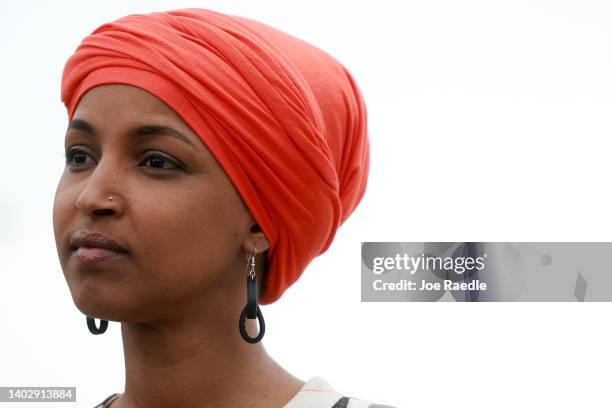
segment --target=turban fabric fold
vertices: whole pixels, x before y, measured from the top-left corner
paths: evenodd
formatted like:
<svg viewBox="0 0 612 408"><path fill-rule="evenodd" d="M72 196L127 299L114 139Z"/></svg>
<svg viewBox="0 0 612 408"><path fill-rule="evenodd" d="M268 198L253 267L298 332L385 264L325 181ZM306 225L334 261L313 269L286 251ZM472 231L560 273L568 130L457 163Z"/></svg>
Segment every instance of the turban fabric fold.
<svg viewBox="0 0 612 408"><path fill-rule="evenodd" d="M188 8L147 14L132 14L102 25L85 37L65 64L61 86L61 98L67 109L70 122L82 95L95 86L114 83L131 85L145 90L162 100L194 131L219 162L269 241L266 276L259 299L259 304L268 304L277 300L299 277L310 262L328 249L339 227L355 209L365 192L369 167L369 147L365 104L361 92L348 70L332 56L317 47L263 23L250 19L197 8Z"/></svg>

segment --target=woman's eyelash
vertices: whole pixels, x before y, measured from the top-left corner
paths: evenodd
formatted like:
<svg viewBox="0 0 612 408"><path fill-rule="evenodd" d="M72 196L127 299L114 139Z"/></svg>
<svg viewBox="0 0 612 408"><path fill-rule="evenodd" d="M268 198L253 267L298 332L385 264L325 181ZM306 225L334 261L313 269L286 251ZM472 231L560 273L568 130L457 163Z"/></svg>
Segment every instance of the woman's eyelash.
<svg viewBox="0 0 612 408"><path fill-rule="evenodd" d="M151 168L161 170L178 170L183 168L173 161L166 157L160 154L151 153L145 157L142 163L147 162L152 158L159 158L167 162L171 163L174 167L170 168L158 167L149 167ZM75 167L79 167L82 163L77 164L73 164L72 161L77 154L82 154L88 157L92 157L88 153L80 149L70 149L65 152L66 165L72 165Z"/></svg>

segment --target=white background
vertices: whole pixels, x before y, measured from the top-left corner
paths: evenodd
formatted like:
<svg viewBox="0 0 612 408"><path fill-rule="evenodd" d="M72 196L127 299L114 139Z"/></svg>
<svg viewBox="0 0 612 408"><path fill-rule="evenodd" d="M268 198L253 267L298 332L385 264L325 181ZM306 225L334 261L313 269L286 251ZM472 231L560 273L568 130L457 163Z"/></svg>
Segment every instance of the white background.
<svg viewBox="0 0 612 408"><path fill-rule="evenodd" d="M255 19L286 31L331 53L352 72L366 99L371 146L371 169L367 192L360 206L339 230L330 250L312 262L302 277L278 302L262 308L267 324L265 347L285 368L303 380L319 375L348 395L399 407L611 407L609 384L612 373L611 303L360 303L360 241L610 241L612 237L611 161L612 107L612 5L611 1L371 1L359 3L352 1L147 1L85 2L2 2L0 15L2 136L0 140L3 166L0 179L0 386L77 386L78 407L91 407L111 393L124 391L124 372L119 323L112 322L104 336L90 335L83 315L75 308L58 261L51 219L54 193L64 165L63 138L68 118L60 99L60 80L64 63L84 37L101 24L128 14L197 6ZM21 403L18 407L45 405Z"/></svg>

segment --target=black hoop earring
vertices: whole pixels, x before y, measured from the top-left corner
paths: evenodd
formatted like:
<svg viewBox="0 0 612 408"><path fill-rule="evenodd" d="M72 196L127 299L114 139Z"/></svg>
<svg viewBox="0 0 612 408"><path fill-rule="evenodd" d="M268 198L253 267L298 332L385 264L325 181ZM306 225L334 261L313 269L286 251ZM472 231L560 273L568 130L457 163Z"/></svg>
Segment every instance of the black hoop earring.
<svg viewBox="0 0 612 408"><path fill-rule="evenodd" d="M91 317L87 316L86 319L89 330L92 334L97 335L101 334L105 332L108 326L108 322L109 321L100 319L100 327L98 328L95 323L95 319Z"/></svg>
<svg viewBox="0 0 612 408"><path fill-rule="evenodd" d="M243 309L239 321L239 328L241 335L246 342L253 344L259 342L263 337L265 333L265 321L258 304L257 283L255 273L255 256L257 251L255 248L255 252L251 255L247 255L247 268L249 267L249 259L251 268L247 277L247 303ZM251 319L258 319L259 325L259 334L255 337L250 337L246 330L246 318Z"/></svg>

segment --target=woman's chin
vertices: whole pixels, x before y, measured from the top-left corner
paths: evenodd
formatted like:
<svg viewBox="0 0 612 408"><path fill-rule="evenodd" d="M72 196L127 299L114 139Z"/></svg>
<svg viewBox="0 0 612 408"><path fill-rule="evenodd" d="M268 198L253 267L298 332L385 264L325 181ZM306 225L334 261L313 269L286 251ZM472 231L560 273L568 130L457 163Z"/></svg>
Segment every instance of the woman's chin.
<svg viewBox="0 0 612 408"><path fill-rule="evenodd" d="M79 311L85 315L88 316L111 321L117 321L121 314L118 309L120 309L119 305L101 296L100 295L100 291L94 291L87 287L80 287L71 292L74 304Z"/></svg>

